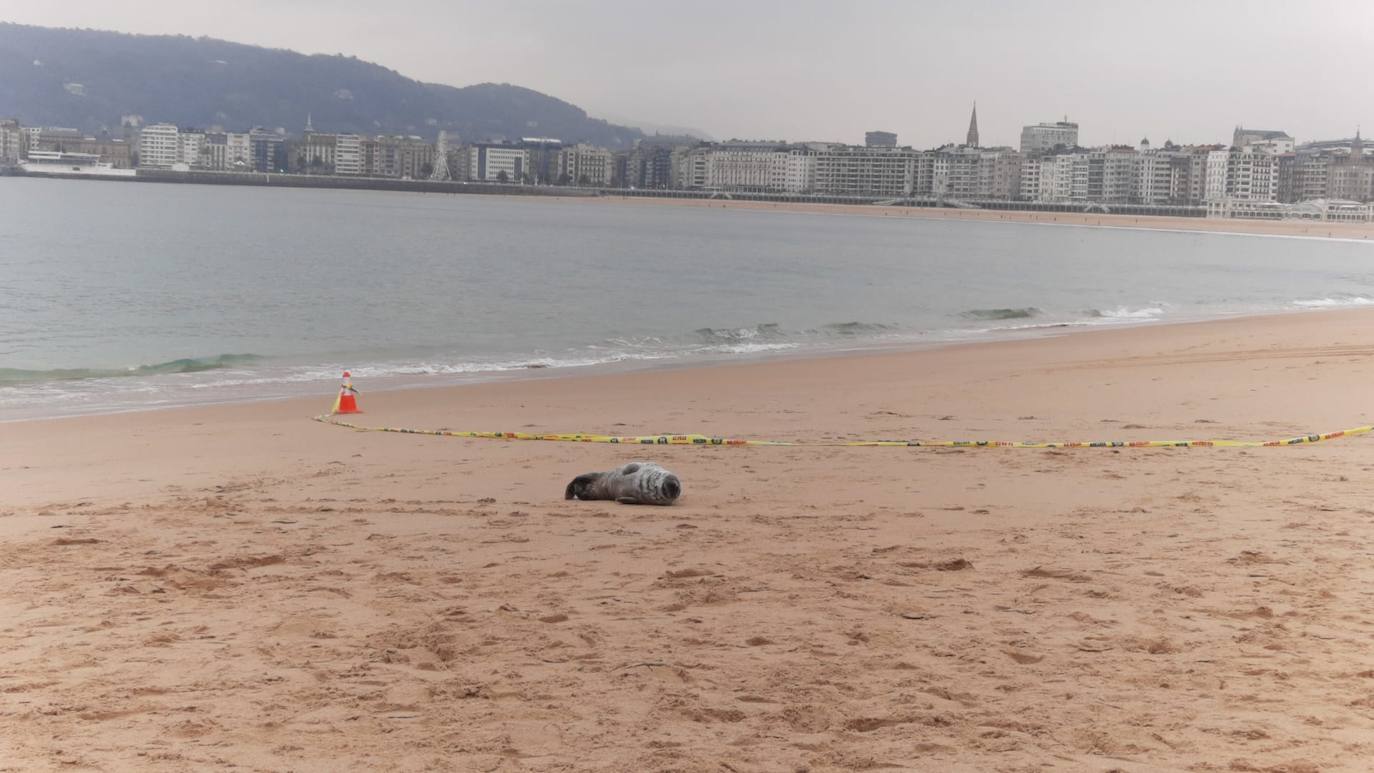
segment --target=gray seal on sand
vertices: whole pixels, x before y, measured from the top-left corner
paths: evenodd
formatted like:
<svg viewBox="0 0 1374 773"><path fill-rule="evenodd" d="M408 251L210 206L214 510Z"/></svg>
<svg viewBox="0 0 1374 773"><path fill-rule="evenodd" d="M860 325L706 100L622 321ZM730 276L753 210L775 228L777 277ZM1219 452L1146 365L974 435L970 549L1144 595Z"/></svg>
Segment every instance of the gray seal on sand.
<svg viewBox="0 0 1374 773"><path fill-rule="evenodd" d="M632 462L609 471L589 473L577 476L568 485L565 492L565 499L596 500L614 500L623 504L670 505L680 497L682 489L680 479L673 473L656 464L647 462Z"/></svg>

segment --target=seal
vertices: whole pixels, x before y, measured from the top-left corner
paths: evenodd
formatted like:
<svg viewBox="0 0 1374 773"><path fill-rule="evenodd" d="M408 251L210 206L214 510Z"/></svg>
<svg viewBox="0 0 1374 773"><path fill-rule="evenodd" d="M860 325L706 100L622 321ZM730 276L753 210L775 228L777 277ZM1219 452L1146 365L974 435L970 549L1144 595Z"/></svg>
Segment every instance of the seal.
<svg viewBox="0 0 1374 773"><path fill-rule="evenodd" d="M680 479L673 473L656 464L647 462L633 462L610 471L589 473L577 476L568 485L565 492L565 499L596 500L614 500L623 504L670 505L680 497L682 489Z"/></svg>

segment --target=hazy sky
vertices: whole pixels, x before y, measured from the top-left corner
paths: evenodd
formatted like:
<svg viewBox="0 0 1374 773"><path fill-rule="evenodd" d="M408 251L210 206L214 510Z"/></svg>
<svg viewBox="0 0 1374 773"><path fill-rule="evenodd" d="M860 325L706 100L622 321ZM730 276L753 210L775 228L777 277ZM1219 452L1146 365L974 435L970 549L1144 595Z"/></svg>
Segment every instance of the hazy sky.
<svg viewBox="0 0 1374 773"><path fill-rule="evenodd" d="M853 0L697 0L693 2L466 0L228 0L211 4L178 0L0 0L0 20L51 26L76 26L144 33L203 35L312 53L346 53L377 62L421 80L459 85L488 81L522 84L578 104L594 116L700 128L718 138L861 141L865 129L895 130L903 143L926 147L964 139L971 101L977 100L983 145L1017 144L1022 124L1068 117L1080 123L1082 143L1228 141L1234 125L1285 129L1300 139L1350 136L1357 123L1374 135L1374 2L1368 0L1129 2L1060 0L1040 2Z"/></svg>

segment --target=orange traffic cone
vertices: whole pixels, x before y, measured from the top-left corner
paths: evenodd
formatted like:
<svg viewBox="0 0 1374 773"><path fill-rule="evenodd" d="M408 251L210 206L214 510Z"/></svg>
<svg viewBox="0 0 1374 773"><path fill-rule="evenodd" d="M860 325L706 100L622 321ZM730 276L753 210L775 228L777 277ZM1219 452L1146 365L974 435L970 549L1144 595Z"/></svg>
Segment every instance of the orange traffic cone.
<svg viewBox="0 0 1374 773"><path fill-rule="evenodd" d="M347 370L343 374L343 379L338 396L332 410L332 414L354 414L363 412L358 408L356 396L359 392L351 383L351 374Z"/></svg>

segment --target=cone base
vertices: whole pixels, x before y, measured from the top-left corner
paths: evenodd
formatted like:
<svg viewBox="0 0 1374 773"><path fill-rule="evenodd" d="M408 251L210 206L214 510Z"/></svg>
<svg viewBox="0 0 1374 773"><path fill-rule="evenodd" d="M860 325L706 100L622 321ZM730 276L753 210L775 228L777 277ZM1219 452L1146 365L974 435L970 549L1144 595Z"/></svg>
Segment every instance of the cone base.
<svg viewBox="0 0 1374 773"><path fill-rule="evenodd" d="M363 413L358 407L354 396L350 394L346 394L340 396L336 401L331 411L331 415L352 414Z"/></svg>

